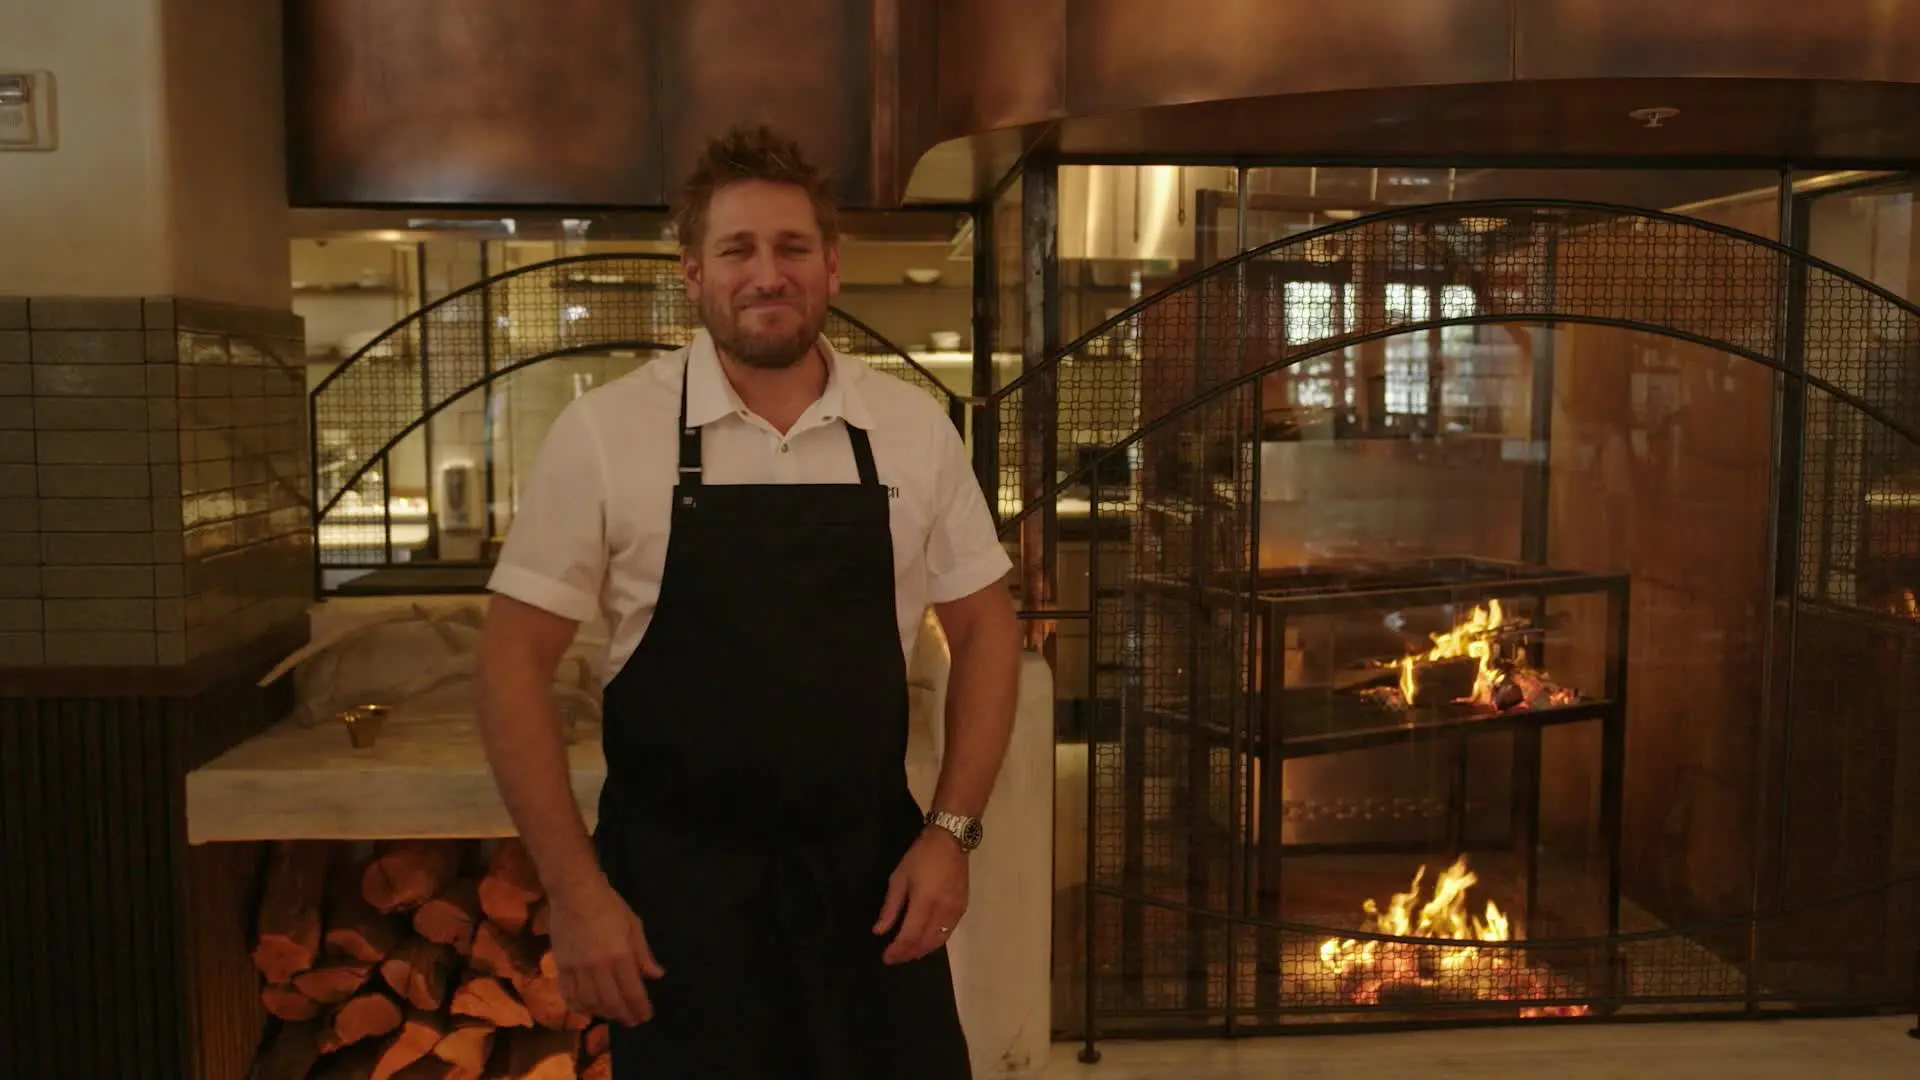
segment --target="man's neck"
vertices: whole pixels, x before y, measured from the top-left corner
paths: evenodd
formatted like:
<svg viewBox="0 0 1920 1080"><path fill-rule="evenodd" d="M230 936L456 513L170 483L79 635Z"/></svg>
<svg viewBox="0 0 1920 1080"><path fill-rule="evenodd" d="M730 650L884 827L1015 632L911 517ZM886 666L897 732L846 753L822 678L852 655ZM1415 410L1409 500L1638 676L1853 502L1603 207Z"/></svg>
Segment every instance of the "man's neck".
<svg viewBox="0 0 1920 1080"><path fill-rule="evenodd" d="M739 363L722 351L718 352L723 373L746 407L785 434L825 391L829 374L828 363L817 343L802 359L789 367L777 369L758 368Z"/></svg>

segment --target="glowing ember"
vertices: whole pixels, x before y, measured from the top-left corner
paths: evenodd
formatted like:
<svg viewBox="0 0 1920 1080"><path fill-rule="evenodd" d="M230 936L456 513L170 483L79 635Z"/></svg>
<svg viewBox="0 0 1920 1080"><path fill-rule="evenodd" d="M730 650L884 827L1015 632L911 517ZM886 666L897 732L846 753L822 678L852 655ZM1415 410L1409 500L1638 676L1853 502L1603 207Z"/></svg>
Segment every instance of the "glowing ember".
<svg viewBox="0 0 1920 1080"><path fill-rule="evenodd" d="M1490 899L1479 917L1470 916L1466 894L1478 881L1462 856L1435 880L1432 897L1416 909L1427 867L1421 866L1407 892L1395 894L1383 912L1372 898L1365 901L1363 932L1422 941L1388 941L1332 938L1321 943L1320 957L1323 967L1339 981L1343 992L1358 1005L1380 1005L1386 999L1415 995L1427 1000L1536 1001L1553 997L1550 980L1527 963L1524 954L1514 949L1488 949L1460 943L1513 941L1508 918ZM1582 1016L1590 1011L1584 1006L1528 1006L1520 1007L1521 1017Z"/></svg>
<svg viewBox="0 0 1920 1080"><path fill-rule="evenodd" d="M1509 621L1498 599L1485 606L1476 606L1468 618L1449 631L1430 635L1432 645L1426 652L1411 654L1393 663L1398 672L1398 686L1376 690L1372 696L1395 708L1405 709L1420 697L1420 670L1429 665L1466 660L1476 665L1471 692L1458 701L1499 710L1548 708L1575 704L1579 697L1574 691L1553 684L1540 672L1527 668L1524 645L1502 641L1525 625Z"/></svg>

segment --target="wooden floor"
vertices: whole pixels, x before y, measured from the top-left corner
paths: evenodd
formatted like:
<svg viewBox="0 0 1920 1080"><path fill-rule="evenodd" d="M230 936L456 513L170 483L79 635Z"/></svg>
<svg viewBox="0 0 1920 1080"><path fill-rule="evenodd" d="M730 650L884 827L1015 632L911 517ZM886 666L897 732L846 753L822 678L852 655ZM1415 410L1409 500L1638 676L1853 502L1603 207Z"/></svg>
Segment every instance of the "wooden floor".
<svg viewBox="0 0 1920 1080"><path fill-rule="evenodd" d="M1101 1044L1102 1062L1088 1067L1077 1062L1078 1045L1057 1044L1044 1080L1373 1080L1380 1078L1608 1080L1802 1080L1885 1080L1920 1076L1920 1041L1906 1035L1915 1022L1911 1018L1805 1020L1446 1031L1247 1040L1109 1042Z"/></svg>

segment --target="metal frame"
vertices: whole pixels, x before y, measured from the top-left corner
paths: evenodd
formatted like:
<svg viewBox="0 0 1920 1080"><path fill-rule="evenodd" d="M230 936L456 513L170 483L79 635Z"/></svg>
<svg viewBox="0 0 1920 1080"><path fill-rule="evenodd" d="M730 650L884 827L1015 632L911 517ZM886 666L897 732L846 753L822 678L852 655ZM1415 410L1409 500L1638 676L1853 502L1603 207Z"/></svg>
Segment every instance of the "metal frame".
<svg viewBox="0 0 1920 1080"><path fill-rule="evenodd" d="M318 540L332 510L376 467L389 477L392 452L415 431L430 431L433 418L472 393L484 391L512 374L554 359L612 351L663 352L679 348L682 342L654 340L608 340L579 342L501 365L495 353L492 325L494 291L521 278L567 268L622 263L678 264L678 257L659 253L594 253L547 260L489 275L432 301L386 329L322 379L309 394L310 483L313 501L312 528L315 536L313 573L316 595L328 595L327 571L367 571L428 565L451 570L480 565L452 560L410 563L395 559L391 497L384 498L381 518L385 557L379 562L328 563ZM355 466L328 498L322 496L320 450L324 403L330 390L361 363L373 361L379 348L409 332L417 333L419 352L414 374L419 394L418 413ZM432 374L435 315L470 297L478 298L480 329L472 335L480 344L482 363L475 379L436 395ZM943 397L948 416L958 429L965 433L970 404L918 364L908 353L838 307L829 307L830 318L864 336L914 372ZM496 423L490 394L481 421L488 437L483 483L487 491L487 521L492 525L494 485L491 438ZM430 503L428 515L430 537L438 524ZM421 248L419 273L424 274L424 252Z"/></svg>
<svg viewBox="0 0 1920 1080"><path fill-rule="evenodd" d="M1816 388L1909 439L1920 440L1920 434L1850 393L1807 372L1799 360L1798 327L1805 296L1804 277L1810 269L1816 269L1839 279L1849 286L1863 289L1904 310L1918 313L1914 306L1855 276L1829 264L1808 257L1805 251L1804 234L1782 230L1782 242L1769 241L1764 238L1751 236L1729 228L1675 214L1666 214L1634 207L1605 207L1598 204L1548 200L1504 200L1488 200L1481 204L1490 207L1513 207L1517 205L1547 206L1552 205L1583 207L1668 222L1719 233L1730 238L1773 250L1785 256L1783 262L1789 275L1788 288L1783 290L1781 325L1783 336L1771 354L1735 343L1704 338L1677 328L1588 317L1581 314L1549 310L1533 312L1507 312L1491 318L1451 319L1436 319L1417 324L1394 328L1389 334L1399 334L1451 325L1461 325L1479 322L1525 322L1551 326L1558 323L1581 323L1601 325L1612 325L1699 344L1751 360L1773 370L1781 389L1782 404L1776 411L1776 457L1783 475L1789 475L1798 462L1802 453L1796 417L1786 403L1795 395L1804 395L1809 387ZM1411 216L1430 211L1433 207L1408 207L1389 210L1377 215L1339 224L1274 243L1252 251L1246 250L1244 242L1238 245L1243 249L1233 257L1210 265L1205 265L1197 272L1132 305L1123 312L1102 322L1067 345L1050 351L1047 361L1050 365L1077 352L1093 341L1128 319L1134 318L1155 305L1194 287L1200 282L1213 276L1229 273L1239 274L1246 260L1270 253L1288 244L1299 243L1314 236L1344 231L1365 223L1383 218ZM1136 443L1154 427L1162 426L1172 417L1162 417L1119 445L1107 448L1096 461L1084 463L1070 475L1062 477L1047 494L1041 507L1036 507L1030 499L1026 501L1020 512L1003 522L1003 535L1009 535L1023 526L1027 519L1038 513L1044 521L1049 516L1043 507L1054 504L1062 492L1071 486L1086 484L1093 493L1091 497L1091 523L1096 532L1100 529L1101 499L1099 495L1099 473L1102 465L1107 459L1125 452L1128 447ZM1545 550L1545 541L1546 481L1543 465L1540 475L1529 485L1525 528L1526 538L1524 545L1527 556L1535 562ZM1111 1010L1103 1011L1099 1008L1092 977L1087 977L1083 987L1085 994L1085 1013L1082 1023L1082 1061L1098 1061L1097 1040L1102 1036L1101 1025L1103 1020L1111 1021L1129 1019L1126 1015ZM1218 398L1230 391L1246 388L1250 382L1257 392L1259 377L1276 368L1305 360L1333 348L1341 348L1355 344L1358 339L1350 336L1330 343L1326 349L1318 349L1290 356L1283 362L1231 381L1228 385L1215 387L1209 392L1196 394L1195 399L1185 405L1182 411L1190 410ZM1022 612L1033 618L1043 614L1048 618L1060 620L1079 619L1087 624L1090 635L1098 639L1099 615L1098 591L1100 582L1098 556L1100 545L1095 543L1089 558L1089 572L1094 582L1095 600L1087 612L1035 611ZM1772 512L1775 517L1775 534L1785 539L1790 530L1797 529L1801 520L1801 506L1797 491L1784 485L1775 495ZM1125 887L1115 888L1100 885L1091 835L1087 842L1088 854L1086 871L1090 894L1102 894L1114 898L1165 906L1135 890L1130 890ZM1815 192L1794 192L1792 185L1792 172L1784 169L1780 175L1783 206L1789 220L1804 220L1803 207L1807 201L1838 189L1830 188ZM1780 544L1771 557L1773 561L1775 580L1786 585L1783 598L1790 606L1797 603L1797 589L1791 586L1795 578L1791 556L1793 549ZM1097 787L1092 772L1096 750L1105 732L1113 725L1096 722L1090 726L1088 733L1090 771L1087 797L1089 805L1089 829L1093 827L1098 800ZM1004 403L1028 385L1037 385L1046 374L1045 369L1035 370L1031 368L1007 386L1001 388L994 394L987 411L991 412L993 404ZM1041 459L1041 469L1053 475L1060 476L1057 448L1052 440L1046 440L1036 445L1031 442L1021 448L1024 452L1033 453ZM1188 910L1189 917L1196 919L1228 920L1230 925L1235 922L1260 927L1269 930L1287 928L1270 918L1234 919L1222 912ZM1606 758L1615 762L1615 769L1610 771L1617 773L1624 747L1622 723L1618 720L1608 725L1609 733L1604 741ZM1536 406L1543 400L1550 400L1552 381L1552 366L1550 357L1544 366L1536 364L1533 397ZM1230 1034L1240 1033L1249 1030L1236 1014L1236 1009L1228 1008L1223 1017L1218 1009L1205 1009L1188 1018L1211 1017L1224 1022L1226 1032ZM1050 266L1043 265L1048 254L1039 254L1030 242L1026 247L1026 257L1029 264L1027 273L1029 282L1038 277L1052 277L1055 272ZM1111 157L1075 156L1061 156L1050 159L1046 164L1056 166L1063 163L1093 164L1139 163L1134 161L1121 162ZM1768 1003L1757 986L1749 986L1745 1001L1747 1008L1739 1014L1745 1016L1763 1015L1762 1005ZM1765 706L1770 715L1770 727L1777 727L1782 738L1787 727L1776 715L1783 707L1770 695ZM1095 953L1094 921L1091 905L1094 901L1090 895L1086 931L1086 947L1089 960ZM993 452L1002 448L997 443L987 447L981 458L982 475L997 475L999 463L986 460ZM1604 817L1617 823L1620 810L1620 800L1617 795L1607 800L1603 813ZM1756 927L1767 918L1783 914L1779 911L1766 911L1756 908L1756 914L1744 921L1745 926ZM1541 426L1545 421L1539 414L1543 411L1535 407L1535 439L1543 440L1551 433ZM1207 164L1231 164L1243 169L1250 163L1242 157L1225 161L1208 161ZM1610 898L1610 926L1617 928L1618 907L1616 898ZM1623 936L1611 933L1606 943L1608 948L1614 948L1632 935ZM1051 547L1058 542L1057 528L1049 528L1045 530L1046 543ZM1351 163L1405 166L1416 163L1399 160L1388 162L1365 161ZM1160 164L1191 164L1200 162L1157 158L1147 163ZM1620 839L1615 835L1609 841L1609 854L1617 860ZM1029 161L1025 166L1027 177L1044 168L1040 162ZM1893 182L1887 177L1877 177L1863 182L1861 186L1872 186ZM1106 708L1103 697L1096 688L1094 707L1097 714ZM1152 1019L1172 1019L1177 1013L1161 1010L1151 1014ZM1367 1030L1379 1030L1383 1027L1403 1026L1397 1022L1364 1025ZM1615 161L1595 164L1625 169L1637 166L1627 163ZM1624 618L1615 623L1614 630L1623 640L1626 633ZM1463 211L1476 204L1471 203L1449 204L1446 209ZM1624 651L1619 656L1617 673L1623 680L1625 673ZM1869 891L1889 889L1902 883L1897 881L1879 884ZM1271 162L1271 164L1306 164L1329 165L1328 161L1312 162ZM1303 928L1312 932L1345 933L1331 928ZM1645 163L1668 168L1673 166L1671 160ZM1412 1021L1406 1026L1427 1026L1431 1021ZM1550 162L1557 167L1569 167L1570 163L1564 160ZM1096 669L1100 661L1097 646L1092 654ZM1774 665L1770 655L1765 662L1765 667L1770 670ZM1239 185L1243 202L1245 198L1245 182ZM1257 538L1258 518L1256 513L1253 526ZM1494 165L1514 165L1514 162L1493 162ZM1290 1026L1285 1030L1296 1031L1302 1030L1297 1026ZM1353 1030L1346 1025L1336 1025L1342 1030ZM1233 962L1233 953L1229 950L1229 963ZM1772 750L1761 751L1771 758ZM1679 928L1678 933L1686 933L1688 928ZM1776 167L1776 163L1768 162L1766 167ZM990 237L992 233L983 231L983 237ZM1249 580L1249 592L1253 590L1253 582ZM1916 987L1920 989L1920 978L1916 978ZM1449 165L1459 165L1459 162L1444 162ZM1774 620L1769 617L1769 632ZM1798 287L1793 286L1796 276L1799 282ZM1257 566L1249 572L1257 575ZM1258 469L1256 453L1254 469ZM1852 1007L1845 1007L1841 1011L1850 1011ZM1784 754L1777 762L1784 763ZM1620 613L1625 614L1623 605ZM1459 1021L1466 1024L1473 1021ZM1259 490L1256 482L1255 493Z"/></svg>

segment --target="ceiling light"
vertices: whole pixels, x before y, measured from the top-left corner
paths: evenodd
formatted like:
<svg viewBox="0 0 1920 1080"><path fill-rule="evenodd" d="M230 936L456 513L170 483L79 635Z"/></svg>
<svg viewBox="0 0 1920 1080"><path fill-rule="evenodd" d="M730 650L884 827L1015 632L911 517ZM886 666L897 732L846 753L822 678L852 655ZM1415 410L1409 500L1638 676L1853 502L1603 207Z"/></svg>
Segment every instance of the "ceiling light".
<svg viewBox="0 0 1920 1080"><path fill-rule="evenodd" d="M1681 115L1678 108L1666 106L1637 108L1628 113L1629 118L1642 122L1647 129L1657 129L1662 127L1665 121Z"/></svg>

